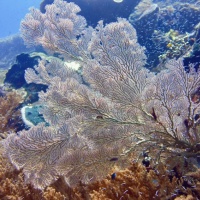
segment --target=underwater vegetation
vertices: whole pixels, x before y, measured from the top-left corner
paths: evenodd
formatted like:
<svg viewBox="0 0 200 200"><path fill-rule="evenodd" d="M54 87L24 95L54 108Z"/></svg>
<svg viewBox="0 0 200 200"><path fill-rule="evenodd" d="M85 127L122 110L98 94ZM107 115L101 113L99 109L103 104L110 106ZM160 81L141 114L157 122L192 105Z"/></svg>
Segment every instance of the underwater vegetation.
<svg viewBox="0 0 200 200"><path fill-rule="evenodd" d="M26 71L17 75L23 76L28 84L42 85L49 88L39 92L39 100L35 103L40 109L46 123L41 123L27 130L17 131L13 129L5 139L1 140L2 162L0 170L0 182L3 186L0 190L0 198L51 199L175 199L182 198L192 199L200 196L199 189L200 122L200 70L197 63L188 62L185 67L183 54L190 51L194 54L199 51L197 40L198 28L192 36L188 34L184 41L185 35L171 28L163 34L159 31L151 30L156 37L165 38L167 51L162 63L164 69L156 74L145 67L149 58L145 55L146 48L137 42L142 40L133 25L139 26L142 21L150 14L157 16L159 10L158 5L154 4L140 13L139 10L143 9L144 1L136 9L136 20L131 23L126 19L120 18L115 22L105 24L100 20L95 28L88 26L85 18L79 14L80 8L75 4L60 0L55 0L53 4L46 6L46 12L44 13L37 9L32 8L21 23L21 31L23 39L28 46L42 46L49 54L55 56L51 60L43 59L33 60L35 67L27 68L26 62L22 67ZM180 47L187 43L185 52L175 55L177 40ZM65 61L75 61L81 66L78 70L68 66ZM16 81L21 86L25 84L23 77L20 82ZM12 77L12 70L16 72L16 69L12 68L8 76ZM4 117L7 115L2 111ZM16 182L17 186L12 185Z"/></svg>

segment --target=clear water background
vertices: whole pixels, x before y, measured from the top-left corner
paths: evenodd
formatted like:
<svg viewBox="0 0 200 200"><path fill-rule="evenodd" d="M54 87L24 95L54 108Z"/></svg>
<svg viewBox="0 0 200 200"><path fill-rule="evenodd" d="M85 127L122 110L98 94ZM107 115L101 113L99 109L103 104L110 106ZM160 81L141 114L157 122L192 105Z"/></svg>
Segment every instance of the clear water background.
<svg viewBox="0 0 200 200"><path fill-rule="evenodd" d="M39 8L39 7L41 0L0 0L0 38L1 38L12 35L13 34L19 33L20 22L23 17L24 19L25 14L28 13L29 7L33 7L32 6Z"/></svg>

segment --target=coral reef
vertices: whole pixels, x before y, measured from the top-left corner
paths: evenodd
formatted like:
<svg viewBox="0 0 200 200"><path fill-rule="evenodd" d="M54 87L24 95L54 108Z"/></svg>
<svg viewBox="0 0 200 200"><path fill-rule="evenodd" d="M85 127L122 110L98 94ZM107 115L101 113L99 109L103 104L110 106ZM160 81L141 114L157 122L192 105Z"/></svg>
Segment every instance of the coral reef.
<svg viewBox="0 0 200 200"><path fill-rule="evenodd" d="M157 67L160 61L159 57L164 59L162 61L173 58L177 58L185 55L185 53L191 49L194 42L191 40L190 33L195 31L195 27L199 22L200 11L200 7L198 3L194 1L175 1L168 3L171 1L160 1L142 0L135 8L134 12L129 16L129 20L134 26L137 31L138 35L138 40L140 44L145 46L147 50L148 58L146 66L151 69ZM169 38L167 34L171 32L170 30L179 34L174 38Z"/></svg>
<svg viewBox="0 0 200 200"><path fill-rule="evenodd" d="M136 31L128 21L120 18L115 22L104 25L101 20L95 29L87 26L85 18L79 15L80 9L77 5L60 0L55 0L54 4L46 6L46 11L43 15L39 10L32 8L21 24L21 30L25 43L30 46L41 45L50 53L59 57L50 61L44 59L38 62L37 66L26 69L20 65L22 72L15 81L25 74L25 78L16 87L24 86L25 82L45 85L48 89L39 93L38 108L48 125L42 123L27 130L15 131L6 138L1 141L5 158L1 159L3 163L9 164L2 171L0 180L3 186L0 192L3 198L27 198L40 199L151 199L199 198L198 157L200 153L200 137L199 133L200 125L200 103L199 99L200 77L200 69L193 65L183 66L183 58L168 61L161 72L156 74L145 68L146 61L145 48L138 43ZM178 41L182 47L186 42L175 28L165 35L168 48L172 50L173 58L176 49L175 45ZM160 13L158 6L154 4L149 8L143 10L138 16L138 20L143 20L152 14L156 21ZM81 65L80 73L73 69L69 68L63 60L76 61ZM137 162L129 161L142 155L144 159ZM184 5L181 11L185 12L188 5ZM191 40L187 44L191 46L196 42ZM14 165L16 169L12 168L6 159ZM20 186L19 190L14 186L13 182ZM168 8L167 12L173 12L172 8ZM3 113L2 117L5 117L7 113ZM181 52L177 57L183 56Z"/></svg>
<svg viewBox="0 0 200 200"><path fill-rule="evenodd" d="M7 156L18 170L23 169L26 182L32 184L35 188L43 190L62 176L70 187L75 187L80 181L85 184L101 180L116 165L121 169L127 168L133 151L136 155L144 151L150 151L154 164L160 162L160 158L163 154L167 157L174 155L188 158L197 156L200 152L199 148L200 138L199 133L200 115L200 101L192 101L192 96L200 86L199 70L190 65L187 72L183 65L182 59L170 61L165 65L166 69L156 75L144 67L146 61L145 48L138 44L136 31L126 19L119 18L117 22L111 23L104 26L101 20L95 29L88 27L85 18L77 14L81 10L77 5L60 0L55 0L54 4L47 6L45 15L33 7L30 12L21 23L21 29L24 40L29 45L42 45L48 52L59 55L64 60L74 60L80 63L82 70L81 75L74 70L67 67L62 60L56 59L49 62L41 60L37 67L26 69L25 76L27 83L33 83L47 85L48 89L39 93L39 100L38 104L42 105L40 112L49 126L42 124L20 132L11 134L4 142Z"/></svg>
<svg viewBox="0 0 200 200"><path fill-rule="evenodd" d="M195 32L194 32L191 34L187 33L183 34L180 34L179 32L172 29L170 29L169 32L165 33L165 35L163 35L163 41L165 42L167 50L163 54L159 55L160 64L166 62L166 60L171 59L177 59L181 57L182 56L184 56L184 59L191 50L193 45L194 45L196 39L195 38ZM154 35L158 34L159 33L155 33ZM188 65L187 63L186 67ZM154 42L154 39L153 40Z"/></svg>

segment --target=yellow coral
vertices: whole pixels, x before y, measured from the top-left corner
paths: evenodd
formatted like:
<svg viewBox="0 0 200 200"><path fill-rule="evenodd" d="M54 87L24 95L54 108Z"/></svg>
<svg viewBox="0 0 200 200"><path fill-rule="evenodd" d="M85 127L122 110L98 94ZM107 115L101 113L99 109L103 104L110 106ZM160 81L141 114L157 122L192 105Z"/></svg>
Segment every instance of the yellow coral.
<svg viewBox="0 0 200 200"><path fill-rule="evenodd" d="M167 46L168 48L172 48L173 44L172 46L172 43L168 43Z"/></svg>

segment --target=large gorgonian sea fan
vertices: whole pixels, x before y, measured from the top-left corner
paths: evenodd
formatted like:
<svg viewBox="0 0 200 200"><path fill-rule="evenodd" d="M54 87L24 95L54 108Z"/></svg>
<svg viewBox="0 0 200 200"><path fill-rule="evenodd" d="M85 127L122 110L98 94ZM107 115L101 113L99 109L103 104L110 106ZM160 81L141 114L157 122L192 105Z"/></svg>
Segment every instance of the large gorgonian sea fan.
<svg viewBox="0 0 200 200"><path fill-rule="evenodd" d="M35 188L43 189L61 176L65 177L66 183L74 187L80 181L87 183L101 178L107 174L115 164L121 167L125 167L131 158L131 153L146 150L153 151L154 155L164 151L166 155L171 152L191 156L190 152L197 154L199 150L199 99L196 92L200 85L199 71L190 66L189 72L185 72L182 61L170 61L162 72L156 75L150 72L143 67L146 61L144 50L137 42L136 31L128 21L120 18L117 22L104 25L101 20L95 29L86 27L85 19L76 13L80 10L75 4L65 2L61 0L55 0L54 4L48 6L45 15L33 8L22 22L21 31L27 44L39 44L50 51L57 52L65 58L77 60L82 65L82 72L81 76L66 66L64 62L56 59L48 63L42 60L34 70L30 69L26 71L25 77L28 83L34 82L48 85L48 91L39 93L39 102L42 106L41 112L50 126L46 127L42 124L20 132L11 134L7 139L3 141L7 155L17 169L23 169L27 183L32 183Z"/></svg>

